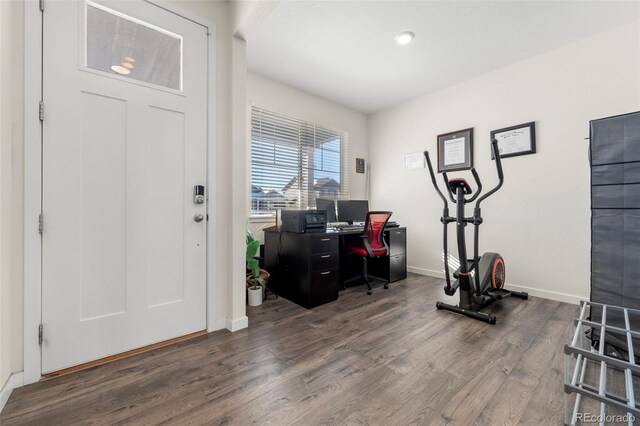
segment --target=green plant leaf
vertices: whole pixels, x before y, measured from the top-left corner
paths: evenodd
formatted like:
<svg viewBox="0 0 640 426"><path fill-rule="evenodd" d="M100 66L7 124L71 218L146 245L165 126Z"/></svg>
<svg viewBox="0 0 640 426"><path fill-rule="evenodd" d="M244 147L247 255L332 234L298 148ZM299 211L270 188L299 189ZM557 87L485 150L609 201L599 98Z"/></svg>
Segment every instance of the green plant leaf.
<svg viewBox="0 0 640 426"><path fill-rule="evenodd" d="M247 245L246 254L247 260L252 259L256 256L256 254L259 249L260 245L260 241L254 240L253 240L247 243Z"/></svg>
<svg viewBox="0 0 640 426"><path fill-rule="evenodd" d="M260 241L254 240L248 242L246 252L246 268L252 271L252 275L254 278L259 276L260 272L259 263L255 257L259 249L260 245Z"/></svg>

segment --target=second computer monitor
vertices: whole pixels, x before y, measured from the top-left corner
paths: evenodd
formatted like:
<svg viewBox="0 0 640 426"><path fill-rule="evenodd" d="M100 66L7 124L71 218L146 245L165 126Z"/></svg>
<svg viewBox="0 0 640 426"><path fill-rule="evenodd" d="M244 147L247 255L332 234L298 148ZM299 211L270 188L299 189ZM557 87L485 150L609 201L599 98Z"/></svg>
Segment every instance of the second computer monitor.
<svg viewBox="0 0 640 426"><path fill-rule="evenodd" d="M339 221L348 223L359 222L364 222L369 209L368 200L337 200L338 219Z"/></svg>
<svg viewBox="0 0 640 426"><path fill-rule="evenodd" d="M337 222L336 213L335 200L330 199L326 199L316 198L316 210L327 210L327 222L330 223Z"/></svg>

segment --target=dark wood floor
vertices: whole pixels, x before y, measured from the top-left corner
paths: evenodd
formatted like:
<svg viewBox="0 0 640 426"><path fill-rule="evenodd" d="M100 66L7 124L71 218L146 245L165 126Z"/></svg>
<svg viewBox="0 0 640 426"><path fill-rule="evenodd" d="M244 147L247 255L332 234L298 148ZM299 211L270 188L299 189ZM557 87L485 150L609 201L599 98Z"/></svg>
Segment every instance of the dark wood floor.
<svg viewBox="0 0 640 426"><path fill-rule="evenodd" d="M308 311L283 299L266 301L261 307L249 308L250 328L234 333L222 331L171 346L15 390L1 415L2 426L18 424L226 424L230 425L261 424L453 424L458 425L563 424L562 348L571 318L576 314L577 306L536 298L525 301L510 298L491 308L499 320L495 326L435 310L435 300L445 300L441 280L411 274L407 280L393 284L390 289L375 288L371 297L360 287L342 292L339 301Z"/></svg>

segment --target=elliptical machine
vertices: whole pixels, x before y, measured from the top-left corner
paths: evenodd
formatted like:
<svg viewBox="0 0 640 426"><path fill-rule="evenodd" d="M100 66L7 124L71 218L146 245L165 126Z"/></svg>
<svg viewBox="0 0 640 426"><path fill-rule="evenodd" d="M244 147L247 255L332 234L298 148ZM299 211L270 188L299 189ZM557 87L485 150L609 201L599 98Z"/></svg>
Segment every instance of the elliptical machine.
<svg viewBox="0 0 640 426"><path fill-rule="evenodd" d="M493 139L491 145L492 151L495 159L499 182L494 188L481 197L482 185L478 174L473 167L471 171L477 186L475 194L464 178L455 178L449 179L446 172L442 172L443 178L449 199L456 205L456 217L451 217L447 200L438 186L430 159L428 151L424 151L432 182L444 204L443 213L441 219L443 226L444 263L446 282L444 290L447 295L453 296L460 287L460 299L458 307L440 302L436 302L437 309L442 309L463 315L492 324L497 323L494 315L481 312L482 309L494 301L513 296L526 300L529 295L525 292L518 292L505 289L505 266L503 258L497 253L487 252L480 256L478 255L479 233L479 227L482 222L480 203L499 190L503 184L504 179L501 161L498 149L497 140ZM451 283L449 268L447 233L448 223L456 222L458 252L460 261L460 265L453 274L455 282ZM467 259L465 228L468 224L474 224L474 259ZM465 205L476 201L473 217L465 217Z"/></svg>

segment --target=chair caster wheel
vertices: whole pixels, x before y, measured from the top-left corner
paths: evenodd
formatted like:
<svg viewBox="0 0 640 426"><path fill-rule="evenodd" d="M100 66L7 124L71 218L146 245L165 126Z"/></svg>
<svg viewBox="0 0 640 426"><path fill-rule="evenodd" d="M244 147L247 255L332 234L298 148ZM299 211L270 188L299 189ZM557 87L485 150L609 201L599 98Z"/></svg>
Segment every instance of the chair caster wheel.
<svg viewBox="0 0 640 426"><path fill-rule="evenodd" d="M372 295L372 291L370 290L368 290L367 293L367 295Z"/></svg>
<svg viewBox="0 0 640 426"><path fill-rule="evenodd" d="M495 325L496 323L496 317L494 315L490 315L488 323L492 325Z"/></svg>
<svg viewBox="0 0 640 426"><path fill-rule="evenodd" d="M389 287L388 283L387 285L386 283L383 288L386 289L390 288Z"/></svg>

